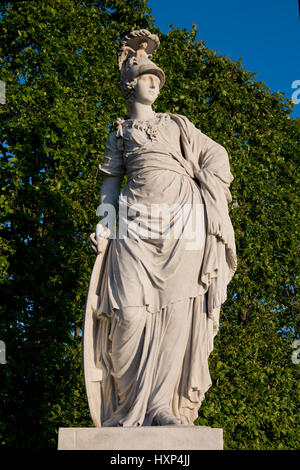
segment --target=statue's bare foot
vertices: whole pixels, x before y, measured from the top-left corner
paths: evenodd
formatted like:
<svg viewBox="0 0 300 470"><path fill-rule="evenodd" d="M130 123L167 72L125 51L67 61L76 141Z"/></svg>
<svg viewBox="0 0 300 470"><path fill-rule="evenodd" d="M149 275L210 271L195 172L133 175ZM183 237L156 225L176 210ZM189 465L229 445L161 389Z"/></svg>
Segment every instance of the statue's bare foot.
<svg viewBox="0 0 300 470"><path fill-rule="evenodd" d="M171 414L169 410L162 410L157 413L157 414L153 420L153 424L157 426L161 426L180 425L184 424L181 419L177 418Z"/></svg>

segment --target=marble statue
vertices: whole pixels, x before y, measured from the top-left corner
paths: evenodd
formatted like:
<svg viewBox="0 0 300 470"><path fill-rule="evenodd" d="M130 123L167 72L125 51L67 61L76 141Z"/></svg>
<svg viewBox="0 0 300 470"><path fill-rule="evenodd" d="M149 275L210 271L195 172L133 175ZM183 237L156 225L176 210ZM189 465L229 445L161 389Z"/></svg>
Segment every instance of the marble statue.
<svg viewBox="0 0 300 470"><path fill-rule="evenodd" d="M145 29L129 33L121 42L118 57L122 89L128 110L128 119L119 118L108 138L103 161L99 166L103 181L100 194L100 209L110 207L119 212L119 225L105 223L105 209L95 232L91 237L91 247L97 254L87 297L83 340L84 374L91 415L96 426L171 426L192 425L198 414L198 410L211 383L208 360L219 325L220 308L226 299L228 285L236 269L236 255L234 233L228 212L228 203L232 201L229 187L232 180L227 152L223 147L204 134L187 118L178 114L153 112L152 106L165 83L165 74L151 59L159 44L159 38ZM128 182L120 194L120 185L125 174Z"/></svg>

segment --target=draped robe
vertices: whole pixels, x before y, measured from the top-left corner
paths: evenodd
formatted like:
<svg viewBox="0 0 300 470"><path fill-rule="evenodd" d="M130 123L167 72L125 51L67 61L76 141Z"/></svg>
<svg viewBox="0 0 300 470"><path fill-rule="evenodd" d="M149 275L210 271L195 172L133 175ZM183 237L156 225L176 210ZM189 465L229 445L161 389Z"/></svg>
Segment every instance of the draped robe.
<svg viewBox="0 0 300 470"><path fill-rule="evenodd" d="M236 270L236 257L234 233L228 212L228 204L231 200L229 187L233 177L230 171L228 155L225 149L200 131L184 116L166 113L157 115L156 126L148 126L145 122L119 121L118 128L109 137L100 171L104 175L128 175L128 182L120 197L120 206L129 208L139 203L170 204L178 202L170 222L175 225L178 207L188 206L186 222L196 216L195 208L202 205L203 211L196 214L201 223L197 228L202 232L193 249L188 250L186 238L163 240L161 226L151 239L140 236L121 238L118 234L110 243L103 270L103 278L98 293L97 326L95 356L95 363L104 373L101 388L101 423L107 425L113 418L119 425L128 426L151 425L156 411L162 403L167 403L172 414L192 424L211 382L207 360L213 348L213 340L218 331L220 309L227 297L227 286ZM129 307L131 314L121 324L118 313ZM174 334L174 349L171 355L162 350L162 344L168 351ZM169 343L163 339L169 335ZM159 398L166 392L170 395ZM170 367L170 374L164 367ZM160 373L164 382L159 381ZM125 323L124 331L120 332Z"/></svg>

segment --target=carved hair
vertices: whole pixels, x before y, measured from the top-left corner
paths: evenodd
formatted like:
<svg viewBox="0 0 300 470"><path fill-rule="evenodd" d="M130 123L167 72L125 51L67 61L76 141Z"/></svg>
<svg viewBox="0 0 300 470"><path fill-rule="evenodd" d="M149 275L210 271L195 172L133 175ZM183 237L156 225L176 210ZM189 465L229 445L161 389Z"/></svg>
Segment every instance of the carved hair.
<svg viewBox="0 0 300 470"><path fill-rule="evenodd" d="M122 91L126 102L130 103L133 102L134 96L134 90L136 85L138 81L138 78L135 78L132 80L121 84L121 89Z"/></svg>

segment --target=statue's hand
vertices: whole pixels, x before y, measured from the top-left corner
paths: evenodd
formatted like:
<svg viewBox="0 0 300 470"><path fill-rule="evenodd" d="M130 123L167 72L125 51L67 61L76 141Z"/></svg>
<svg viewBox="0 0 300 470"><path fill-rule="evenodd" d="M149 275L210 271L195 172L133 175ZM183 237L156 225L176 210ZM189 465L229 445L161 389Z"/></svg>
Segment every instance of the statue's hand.
<svg viewBox="0 0 300 470"><path fill-rule="evenodd" d="M108 227L105 227L100 224L97 224L96 229L96 231L90 235L90 247L94 253L98 254L102 253L105 249L107 245L107 240L110 236L110 231Z"/></svg>

